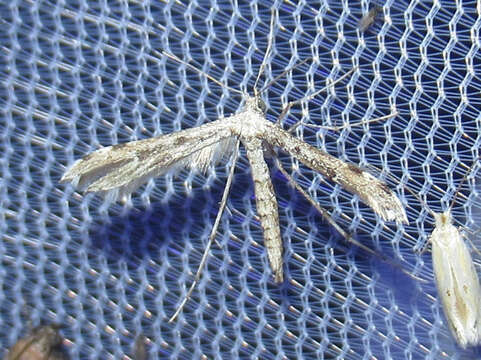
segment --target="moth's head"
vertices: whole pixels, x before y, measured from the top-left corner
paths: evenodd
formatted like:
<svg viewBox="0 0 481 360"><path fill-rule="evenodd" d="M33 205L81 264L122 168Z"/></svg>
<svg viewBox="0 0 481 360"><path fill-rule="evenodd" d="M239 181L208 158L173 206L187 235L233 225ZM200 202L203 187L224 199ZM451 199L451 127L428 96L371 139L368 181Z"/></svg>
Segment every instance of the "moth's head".
<svg viewBox="0 0 481 360"><path fill-rule="evenodd" d="M436 227L444 226L449 225L452 223L452 219L451 217L450 210L447 210L442 213L435 213L434 215L435 219L435 223Z"/></svg>
<svg viewBox="0 0 481 360"><path fill-rule="evenodd" d="M246 110L251 110L256 112L262 115L264 115L266 111L266 105L265 103L260 96L251 96L247 98L245 102L245 106Z"/></svg>

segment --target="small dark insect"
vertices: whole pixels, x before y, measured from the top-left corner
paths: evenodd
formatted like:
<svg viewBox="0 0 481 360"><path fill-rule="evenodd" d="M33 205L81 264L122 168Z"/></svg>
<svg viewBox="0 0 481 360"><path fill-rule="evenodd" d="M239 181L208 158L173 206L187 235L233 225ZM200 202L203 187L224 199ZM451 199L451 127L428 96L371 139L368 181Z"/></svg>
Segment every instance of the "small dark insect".
<svg viewBox="0 0 481 360"><path fill-rule="evenodd" d="M135 342L133 354L133 360L146 360L148 359L148 355L146 347L146 343L147 339L144 335L139 335L141 336L138 336Z"/></svg>
<svg viewBox="0 0 481 360"><path fill-rule="evenodd" d="M372 8L371 8L367 14L362 17L358 24L358 29L359 27L360 32L364 32L370 28L372 26L376 19L379 13L382 12L382 7L376 5Z"/></svg>
<svg viewBox="0 0 481 360"><path fill-rule="evenodd" d="M58 331L59 327L58 325L46 325L44 326L39 326L33 329L28 336L20 339L17 342L9 351L4 360L67 360L69 359L62 349L62 344L63 340Z"/></svg>

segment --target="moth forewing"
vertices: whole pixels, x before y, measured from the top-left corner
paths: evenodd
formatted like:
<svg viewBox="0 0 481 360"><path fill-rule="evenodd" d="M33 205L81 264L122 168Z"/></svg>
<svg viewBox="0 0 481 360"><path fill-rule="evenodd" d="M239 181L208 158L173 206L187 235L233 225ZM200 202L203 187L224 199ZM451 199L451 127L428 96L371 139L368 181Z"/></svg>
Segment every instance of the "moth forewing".
<svg viewBox="0 0 481 360"><path fill-rule="evenodd" d="M214 158L223 152L225 145L230 145L232 123L238 121L235 115L230 117L217 120L198 127L156 137L107 147L97 150L76 161L61 179L61 182L71 181L81 189L91 192L105 192L116 190L121 194L129 194L151 178L161 175L174 168L181 166L205 170Z"/></svg>
<svg viewBox="0 0 481 360"><path fill-rule="evenodd" d="M481 319L481 289L478 276L469 250L458 228L453 225L450 211L438 214L435 213L436 226L431 236L433 269L445 316L453 334L461 347L474 346L481 343L480 323Z"/></svg>
<svg viewBox="0 0 481 360"><path fill-rule="evenodd" d="M333 156L294 137L280 127L270 124L270 129L266 133L266 140L273 145L277 146L291 155L310 168L322 174L327 178L337 183L352 193L357 195L368 205L382 218L389 221L393 220L399 223L409 223L403 206L397 196L387 187L385 183L353 164L345 162Z"/></svg>

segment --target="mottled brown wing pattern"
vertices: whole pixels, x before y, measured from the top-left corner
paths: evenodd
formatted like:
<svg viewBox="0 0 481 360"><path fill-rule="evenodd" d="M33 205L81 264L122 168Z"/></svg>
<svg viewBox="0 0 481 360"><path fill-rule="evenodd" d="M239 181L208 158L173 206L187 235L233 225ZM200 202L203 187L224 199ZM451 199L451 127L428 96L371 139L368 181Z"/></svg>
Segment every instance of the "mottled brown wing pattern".
<svg viewBox="0 0 481 360"><path fill-rule="evenodd" d="M233 137L230 129L232 122L237 120L235 115L228 118L224 118L201 126L149 139L141 140L105 147L91 153L76 161L70 169L62 177L61 182L72 182L80 189L89 192L103 192L116 191L115 196L129 194L151 178L161 175L174 168L182 166L204 170L216 159L220 158L229 153L228 148Z"/></svg>
<svg viewBox="0 0 481 360"><path fill-rule="evenodd" d="M327 153L300 140L281 128L273 124L269 123L269 131L266 131L266 139L269 143L278 147L297 159L302 163L312 169L322 174L327 178L337 183L352 193L358 195L362 201L368 205L382 218L389 221L393 220L399 223L407 223L408 221L404 208L396 195L388 188L386 184L372 175L353 164L345 162Z"/></svg>

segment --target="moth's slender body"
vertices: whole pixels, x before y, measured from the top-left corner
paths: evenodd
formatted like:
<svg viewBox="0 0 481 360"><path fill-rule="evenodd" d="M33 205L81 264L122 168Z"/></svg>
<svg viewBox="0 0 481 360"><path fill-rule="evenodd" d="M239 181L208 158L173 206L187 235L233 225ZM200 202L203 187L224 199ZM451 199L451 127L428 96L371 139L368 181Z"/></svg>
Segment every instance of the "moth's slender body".
<svg viewBox="0 0 481 360"><path fill-rule="evenodd" d="M436 224L435 228L430 238L432 245L432 253L433 267L436 283L443 307L444 313L452 333L461 347L474 346L481 344L481 289L477 273L469 250L459 230L452 223L452 218L449 210L442 213L434 213Z"/></svg>

